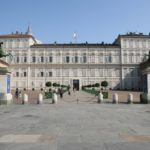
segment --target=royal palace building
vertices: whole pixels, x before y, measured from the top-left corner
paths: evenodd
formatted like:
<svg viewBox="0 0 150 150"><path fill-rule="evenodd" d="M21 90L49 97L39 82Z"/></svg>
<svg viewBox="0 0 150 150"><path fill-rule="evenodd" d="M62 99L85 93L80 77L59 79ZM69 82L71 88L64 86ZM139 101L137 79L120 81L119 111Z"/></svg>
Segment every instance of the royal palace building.
<svg viewBox="0 0 150 150"><path fill-rule="evenodd" d="M141 33L128 33L124 35L119 35L115 41L111 44L99 43L72 43L62 44L58 43L46 44L41 44L32 34L29 26L26 34L18 32L4 35L0 35L0 42L3 42L3 49L5 53L11 53L13 57L9 57L5 58L6 62L10 64L9 68L12 74L12 88L27 89L38 89L45 88L45 83L49 81L53 83L57 83L65 85L75 86L80 89L82 85L94 84L95 83L100 83L105 80L109 82L109 88L114 89L129 89L140 90L141 80L139 65L146 57L150 50L150 35L144 35Z"/></svg>

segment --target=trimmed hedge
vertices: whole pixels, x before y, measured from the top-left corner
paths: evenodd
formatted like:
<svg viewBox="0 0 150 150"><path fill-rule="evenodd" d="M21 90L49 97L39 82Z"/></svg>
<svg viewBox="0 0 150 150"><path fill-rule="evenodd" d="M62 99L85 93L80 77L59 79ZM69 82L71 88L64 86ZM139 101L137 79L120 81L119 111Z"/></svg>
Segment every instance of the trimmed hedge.
<svg viewBox="0 0 150 150"><path fill-rule="evenodd" d="M45 98L48 99L48 98L52 98L52 92L45 92Z"/></svg>
<svg viewBox="0 0 150 150"><path fill-rule="evenodd" d="M88 93L92 94L96 96L99 94L99 91L95 90L94 88L90 89L85 88L82 90ZM103 98L107 99L108 97L108 92L102 92L103 96Z"/></svg>
<svg viewBox="0 0 150 150"><path fill-rule="evenodd" d="M108 96L108 92L102 92L103 96L103 98L106 98L107 100Z"/></svg>

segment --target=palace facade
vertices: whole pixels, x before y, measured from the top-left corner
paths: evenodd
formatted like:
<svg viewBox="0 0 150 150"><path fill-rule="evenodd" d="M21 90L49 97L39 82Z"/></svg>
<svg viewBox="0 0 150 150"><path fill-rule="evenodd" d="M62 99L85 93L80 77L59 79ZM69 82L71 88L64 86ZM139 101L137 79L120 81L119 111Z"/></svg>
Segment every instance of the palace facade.
<svg viewBox="0 0 150 150"><path fill-rule="evenodd" d="M20 33L18 32L4 35L0 35L0 42L3 42L3 50L5 50L5 53L10 53L14 56L12 59L7 56L6 60L10 65L10 70L12 73L12 88L27 89L38 89L45 88L45 83L48 81L65 85L71 85L71 87L76 86L76 88L81 88L82 85L94 84L95 83L100 83L105 80L109 82L109 88L114 89L129 89L140 90L141 80L139 65L150 51L150 35L144 35L141 33L128 33L124 35L119 35L115 41L111 44L99 43L76 43L62 44L58 43L48 44L42 44L32 35L30 27L29 27L26 33Z"/></svg>

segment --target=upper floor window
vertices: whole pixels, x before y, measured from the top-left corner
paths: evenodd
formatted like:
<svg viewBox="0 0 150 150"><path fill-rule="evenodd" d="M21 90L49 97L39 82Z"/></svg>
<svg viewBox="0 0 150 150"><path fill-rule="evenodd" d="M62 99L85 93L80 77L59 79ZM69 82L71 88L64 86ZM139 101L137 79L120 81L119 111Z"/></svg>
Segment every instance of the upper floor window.
<svg viewBox="0 0 150 150"><path fill-rule="evenodd" d="M69 63L70 61L70 60L69 56L66 56L66 63Z"/></svg>
<svg viewBox="0 0 150 150"><path fill-rule="evenodd" d="M41 61L43 64L44 60L44 57L42 55L41 57Z"/></svg>
<svg viewBox="0 0 150 150"><path fill-rule="evenodd" d="M41 77L45 76L44 75L44 72L40 72Z"/></svg>
<svg viewBox="0 0 150 150"><path fill-rule="evenodd" d="M16 77L19 77L19 72L16 72Z"/></svg>
<svg viewBox="0 0 150 150"><path fill-rule="evenodd" d="M112 61L112 58L110 54L108 58L109 63L113 62Z"/></svg>
<svg viewBox="0 0 150 150"><path fill-rule="evenodd" d="M78 56L75 56L75 63L78 63Z"/></svg>
<svg viewBox="0 0 150 150"><path fill-rule="evenodd" d="M49 77L52 77L52 72L49 72Z"/></svg>
<svg viewBox="0 0 150 150"><path fill-rule="evenodd" d="M25 78L27 76L27 72L25 72L23 74Z"/></svg>
<svg viewBox="0 0 150 150"><path fill-rule="evenodd" d="M49 62L53 62L53 57L51 55L49 58Z"/></svg>
<svg viewBox="0 0 150 150"><path fill-rule="evenodd" d="M34 55L32 58L32 62L36 63L34 62L36 62L36 57Z"/></svg>
<svg viewBox="0 0 150 150"><path fill-rule="evenodd" d="M86 63L87 61L87 57L85 56L83 56L83 63Z"/></svg>
<svg viewBox="0 0 150 150"><path fill-rule="evenodd" d="M24 63L28 62L27 61L27 57L24 57Z"/></svg>
<svg viewBox="0 0 150 150"><path fill-rule="evenodd" d="M105 57L105 62L107 63L111 63L112 62L112 58L111 55Z"/></svg>
<svg viewBox="0 0 150 150"><path fill-rule="evenodd" d="M19 58L18 56L16 60L17 62L18 64L19 62Z"/></svg>

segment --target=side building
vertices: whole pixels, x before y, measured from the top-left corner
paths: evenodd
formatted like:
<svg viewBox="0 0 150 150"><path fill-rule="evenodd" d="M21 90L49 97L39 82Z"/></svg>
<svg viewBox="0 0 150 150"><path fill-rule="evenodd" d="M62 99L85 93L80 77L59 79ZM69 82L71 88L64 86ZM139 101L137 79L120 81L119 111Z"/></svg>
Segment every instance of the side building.
<svg viewBox="0 0 150 150"><path fill-rule="evenodd" d="M124 89L137 89L137 90L141 88L141 73L139 64L147 59L148 58L147 54L148 56L150 49L150 33L149 35L145 35L142 33L137 34L131 32L124 35L119 35L117 39L116 39L114 43L120 45L121 51L120 59L121 61L120 66L121 64L121 82L120 80L121 88Z"/></svg>
<svg viewBox="0 0 150 150"><path fill-rule="evenodd" d="M6 60L10 65L10 69L12 73L12 88L27 89L38 89L45 88L45 82L50 81L53 83L57 83L67 85L76 86L76 88L81 88L82 85L94 84L95 83L100 83L105 80L109 82L109 88L114 89L133 89L137 90L140 88L141 80L140 76L139 63L142 62L146 55L150 50L150 36L141 34L130 33L125 35L119 35L113 44L94 44L90 43L62 44L55 43L51 44L41 44L34 38L29 29L25 34L16 32L16 33L5 35L0 35L0 42L4 42L3 47L6 53L10 53L14 56L12 60L7 56Z"/></svg>

